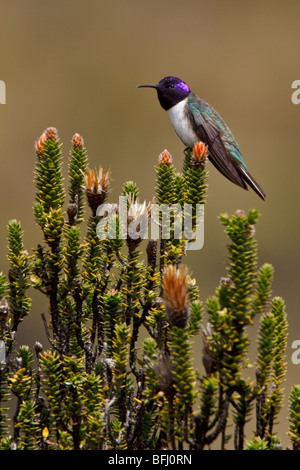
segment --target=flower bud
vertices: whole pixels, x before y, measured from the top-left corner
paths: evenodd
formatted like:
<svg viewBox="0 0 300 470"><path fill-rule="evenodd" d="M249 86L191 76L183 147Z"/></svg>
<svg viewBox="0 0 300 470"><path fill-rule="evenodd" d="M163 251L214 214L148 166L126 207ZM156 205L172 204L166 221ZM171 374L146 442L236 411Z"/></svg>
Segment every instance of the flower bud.
<svg viewBox="0 0 300 470"><path fill-rule="evenodd" d="M159 164L162 165L171 166L173 162L173 160L172 156L168 151L166 148L159 156L158 161L159 159Z"/></svg>
<svg viewBox="0 0 300 470"><path fill-rule="evenodd" d="M99 205L103 204L106 199L109 192L110 180L111 174L110 170L105 170L101 167L99 167L99 171L89 169L85 172L84 177L84 185L88 203L94 214L96 214L97 209Z"/></svg>
<svg viewBox="0 0 300 470"><path fill-rule="evenodd" d="M82 137L79 133L75 133L72 139L72 142L73 148L81 148L81 150L84 146L84 141Z"/></svg>
<svg viewBox="0 0 300 470"><path fill-rule="evenodd" d="M191 165L192 165L194 169L200 169L198 168L204 169L207 158L209 154L208 150L208 146L204 144L204 143L200 141L195 144L191 155Z"/></svg>
<svg viewBox="0 0 300 470"><path fill-rule="evenodd" d="M52 140L53 141L58 140L58 133L56 128L54 127L49 127L44 131L46 136L47 141L48 140Z"/></svg>
<svg viewBox="0 0 300 470"><path fill-rule="evenodd" d="M40 157L42 155L45 148L44 143L45 140L47 139L46 136L45 132L43 132L39 139L35 142L35 150L38 157Z"/></svg>
<svg viewBox="0 0 300 470"><path fill-rule="evenodd" d="M148 227L148 222L151 209L151 203L146 204L146 201L139 203L139 199L132 195L128 195L128 204L127 227L127 244L130 249L135 249L142 240L147 235Z"/></svg>
<svg viewBox="0 0 300 470"><path fill-rule="evenodd" d="M186 267L182 265L176 267L173 265L167 265L163 272L163 299L166 309L167 318L171 326L175 326L183 329L187 324L190 313L190 303L188 285L187 286L188 279L188 275Z"/></svg>

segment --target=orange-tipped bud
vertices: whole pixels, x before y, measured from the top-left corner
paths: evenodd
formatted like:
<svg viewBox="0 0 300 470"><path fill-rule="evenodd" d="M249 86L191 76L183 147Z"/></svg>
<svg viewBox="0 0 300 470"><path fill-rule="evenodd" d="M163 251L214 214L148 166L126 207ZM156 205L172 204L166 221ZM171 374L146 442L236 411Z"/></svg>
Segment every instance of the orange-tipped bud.
<svg viewBox="0 0 300 470"><path fill-rule="evenodd" d="M207 158L209 154L208 150L208 146L203 143L203 142L199 141L194 145L191 157L191 162L192 166L196 169L201 168L203 169L205 165Z"/></svg>
<svg viewBox="0 0 300 470"><path fill-rule="evenodd" d="M84 175L84 184L88 203L93 212L95 213L99 205L103 204L107 197L109 191L111 172L110 170L105 170L101 167L99 167L99 171L90 169L87 170Z"/></svg>
<svg viewBox="0 0 300 470"><path fill-rule="evenodd" d="M159 164L162 165L170 166L173 164L173 160L172 156L168 151L166 148L159 156L158 161L159 159Z"/></svg>
<svg viewBox="0 0 300 470"><path fill-rule="evenodd" d="M41 156L42 155L45 148L44 144L45 140L47 140L46 134L47 133L43 132L39 139L35 142L35 149L37 156Z"/></svg>
<svg viewBox="0 0 300 470"><path fill-rule="evenodd" d="M48 140L52 140L53 141L58 140L58 132L56 128L54 127L49 127L44 131L46 136L47 141Z"/></svg>
<svg viewBox="0 0 300 470"><path fill-rule="evenodd" d="M164 270L162 279L163 281L163 299L165 306L168 320L171 326L176 326L183 329L186 326L190 312L190 303L188 287L187 283L189 278L186 266L182 265L176 267L173 265L168 265Z"/></svg>
<svg viewBox="0 0 300 470"><path fill-rule="evenodd" d="M84 146L84 141L82 137L79 133L75 133L72 139L72 144L74 148L83 148Z"/></svg>

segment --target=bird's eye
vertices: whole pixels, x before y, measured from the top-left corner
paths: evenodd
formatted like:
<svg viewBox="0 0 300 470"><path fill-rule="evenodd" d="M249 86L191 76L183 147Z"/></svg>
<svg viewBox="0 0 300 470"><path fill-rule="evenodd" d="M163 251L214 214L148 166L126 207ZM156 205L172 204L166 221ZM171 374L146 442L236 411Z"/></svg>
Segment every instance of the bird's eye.
<svg viewBox="0 0 300 470"><path fill-rule="evenodd" d="M171 89L175 88L177 86L174 84L170 84L169 87Z"/></svg>

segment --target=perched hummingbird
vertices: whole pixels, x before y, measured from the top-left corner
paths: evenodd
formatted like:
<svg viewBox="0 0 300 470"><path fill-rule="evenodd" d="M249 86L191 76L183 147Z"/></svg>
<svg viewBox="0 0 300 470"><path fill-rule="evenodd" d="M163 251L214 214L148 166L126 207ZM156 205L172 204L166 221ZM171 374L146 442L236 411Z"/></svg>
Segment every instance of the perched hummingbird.
<svg viewBox="0 0 300 470"><path fill-rule="evenodd" d="M146 87L155 88L157 92L159 101L163 109L168 111L175 132L187 147L193 148L194 144L201 141L208 146L209 158L215 167L227 178L231 181L244 189L248 189L247 184L264 200L266 196L264 192L249 173L241 155L239 146L229 128L214 108L191 91L188 85L180 79L172 76L164 77L157 85L141 85L137 88Z"/></svg>

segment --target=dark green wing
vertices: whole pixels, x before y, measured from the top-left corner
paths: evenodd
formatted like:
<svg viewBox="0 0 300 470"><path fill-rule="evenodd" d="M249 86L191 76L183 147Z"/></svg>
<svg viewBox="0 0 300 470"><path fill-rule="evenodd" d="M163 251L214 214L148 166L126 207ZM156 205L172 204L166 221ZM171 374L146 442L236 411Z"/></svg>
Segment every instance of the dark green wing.
<svg viewBox="0 0 300 470"><path fill-rule="evenodd" d="M224 129L223 133L229 130L216 111L206 103L195 95L193 95L188 103L188 110L192 123L193 129L199 139L208 145L209 155L209 159L218 170L227 178L234 183L246 189L247 187L240 175L230 156L228 151L225 146L221 136L220 125L222 125ZM232 135L230 132L230 140L232 140Z"/></svg>
<svg viewBox="0 0 300 470"><path fill-rule="evenodd" d="M199 98L195 94L191 94L188 103L188 110L194 131L199 139L208 145L209 154L209 158L213 165L227 178L232 182L245 189L248 189L247 184L264 200L266 195L260 187L249 173L244 162L238 145L228 127L217 112L207 103Z"/></svg>

